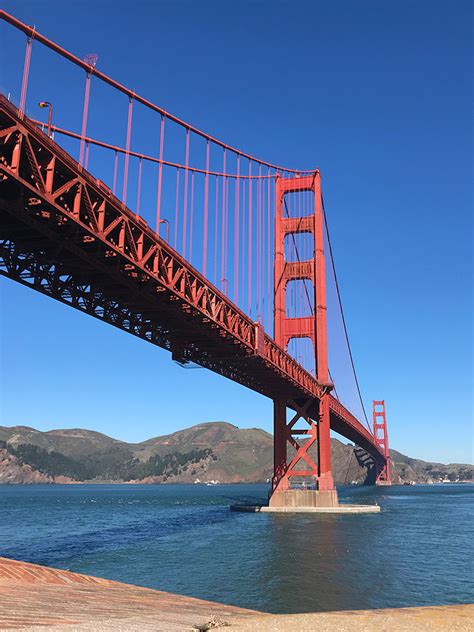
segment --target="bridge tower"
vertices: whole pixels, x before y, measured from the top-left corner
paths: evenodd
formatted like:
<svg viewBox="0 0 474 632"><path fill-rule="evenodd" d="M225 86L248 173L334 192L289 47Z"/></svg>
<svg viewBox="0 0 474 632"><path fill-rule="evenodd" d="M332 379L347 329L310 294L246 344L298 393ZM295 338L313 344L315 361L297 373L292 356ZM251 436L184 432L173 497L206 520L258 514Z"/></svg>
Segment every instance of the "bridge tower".
<svg viewBox="0 0 474 632"><path fill-rule="evenodd" d="M276 177L276 190L274 284L274 339L285 351L292 338L307 338L311 340L315 356L315 370L317 379L322 386L322 396L319 402L313 399L294 401L274 401L274 469L270 506L334 506L338 504L331 469L329 393L332 386L329 382L326 315L326 284L322 198L320 174L318 170L314 175L297 178ZM288 282L308 280L312 283L314 313L307 317L292 318L287 316L286 290ZM304 232L313 236L314 244L313 258L306 261L285 261L285 237ZM299 194L310 191L312 208L303 210L311 212L300 217L290 217L285 199L286 194ZM297 412L287 421L287 407ZM292 489L292 479L300 482L299 489ZM301 208L301 203L295 203L296 208ZM307 200L307 195L301 198Z"/></svg>
<svg viewBox="0 0 474 632"><path fill-rule="evenodd" d="M382 451L385 457L385 463L376 462L376 485L391 485L390 459L388 441L388 435L386 417L385 400L380 400L378 401L373 401L373 431L376 442Z"/></svg>

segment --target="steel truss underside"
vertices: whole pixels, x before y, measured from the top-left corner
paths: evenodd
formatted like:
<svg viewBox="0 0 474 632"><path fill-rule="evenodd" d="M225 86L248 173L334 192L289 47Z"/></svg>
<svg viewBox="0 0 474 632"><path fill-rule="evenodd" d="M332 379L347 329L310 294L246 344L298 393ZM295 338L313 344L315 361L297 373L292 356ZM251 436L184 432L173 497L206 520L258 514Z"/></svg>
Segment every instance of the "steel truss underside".
<svg viewBox="0 0 474 632"><path fill-rule="evenodd" d="M302 407L311 398L310 415L316 417L324 388L250 319L153 231L142 219L136 216L57 145L9 104L4 97L0 97L0 272L12 279L167 350L179 361L196 363L275 400L293 402ZM341 404L330 396L331 428L364 448L377 461L384 460L372 434Z"/></svg>

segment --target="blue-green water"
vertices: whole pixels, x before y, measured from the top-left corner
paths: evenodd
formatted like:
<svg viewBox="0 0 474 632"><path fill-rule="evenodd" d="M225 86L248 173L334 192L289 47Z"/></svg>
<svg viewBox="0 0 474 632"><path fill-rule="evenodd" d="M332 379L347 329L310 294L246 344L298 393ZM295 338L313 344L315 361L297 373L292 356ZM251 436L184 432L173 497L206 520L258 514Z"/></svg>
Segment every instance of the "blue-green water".
<svg viewBox="0 0 474 632"><path fill-rule="evenodd" d="M161 486L123 485L0 487L0 555L217 601L273 612L295 612L473 602L473 511L474 485L451 485L380 488L343 488L340 492L341 501L381 504L382 513L371 515L280 515L235 513L229 511L229 505L237 502L262 502L268 490L264 485L236 485L209 487L197 485Z"/></svg>

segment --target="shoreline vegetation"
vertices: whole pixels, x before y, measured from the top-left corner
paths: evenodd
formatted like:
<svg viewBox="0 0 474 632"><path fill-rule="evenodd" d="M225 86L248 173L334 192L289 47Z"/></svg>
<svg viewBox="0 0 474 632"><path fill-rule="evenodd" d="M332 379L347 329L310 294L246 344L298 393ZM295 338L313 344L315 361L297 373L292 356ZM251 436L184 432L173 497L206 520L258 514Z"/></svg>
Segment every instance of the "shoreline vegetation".
<svg viewBox="0 0 474 632"><path fill-rule="evenodd" d="M205 484L266 483L272 478L273 436L260 429L241 429L226 422L207 422L174 433L135 444L123 442L94 431L82 429L62 429L43 432L26 426L0 427L0 484L159 484L200 483ZM449 464L431 463L408 457L391 449L394 484L439 483L467 483L473 481L473 466L468 464ZM372 462L366 453L357 447L332 438L331 443L334 479L340 485L371 483L374 474Z"/></svg>

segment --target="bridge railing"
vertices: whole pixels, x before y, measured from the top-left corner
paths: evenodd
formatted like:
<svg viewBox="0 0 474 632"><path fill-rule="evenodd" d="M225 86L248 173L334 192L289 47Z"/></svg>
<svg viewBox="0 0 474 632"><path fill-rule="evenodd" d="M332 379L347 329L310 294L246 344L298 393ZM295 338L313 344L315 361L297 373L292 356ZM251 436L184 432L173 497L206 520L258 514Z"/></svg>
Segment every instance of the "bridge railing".
<svg viewBox="0 0 474 632"><path fill-rule="evenodd" d="M142 217L180 253L227 295L249 316L263 324L267 332L272 332L274 183L277 174L297 177L309 171L292 169L260 159L206 133L114 79L100 69L101 59L96 55L89 55L82 59L6 12L0 10L0 18L27 38L24 60L10 58L10 68L16 67L22 88L16 93L18 107L35 120L45 111L44 128L61 140L65 149L107 186L126 206ZM42 110L36 106L46 98L49 107ZM37 44L42 49L35 59ZM52 118L49 128L47 121L50 112ZM15 90L10 98L15 101Z"/></svg>
<svg viewBox="0 0 474 632"><path fill-rule="evenodd" d="M296 341L289 343L289 355L273 341L273 286L275 177L297 178L314 173L315 169L297 170L265 161L220 140L204 132L112 78L100 69L101 61L95 54L80 58L1 9L0 20L14 28L5 33L4 46L18 53L9 55L7 80L18 87L11 91L10 99L33 121L44 115L43 130L59 142L67 154L75 157L81 169L93 173L96 184L124 209L130 209L137 222L144 220L149 231L160 237L160 242L168 244L227 301L251 324L260 323L266 333L264 346L266 359L304 386L308 393L317 394L319 387L314 377L314 357ZM308 293L305 283L295 283L288 290L290 315L296 317L305 310ZM304 260L313 246L297 242L285 244L286 256ZM288 217L304 215L303 208L310 200L292 200L291 194L285 207ZM39 109L38 102L48 103L47 108Z"/></svg>
<svg viewBox="0 0 474 632"><path fill-rule="evenodd" d="M254 321L241 310L221 291L217 288L177 252L144 221L129 209L91 174L71 157L64 149L43 133L1 95L0 106L13 123L20 120L20 129L25 128L30 136L38 141L38 151L44 155L44 150L49 151L54 158L54 173L50 179L59 188L48 191L41 178L37 181L41 194L61 212L90 232L91 238L103 241L118 254L154 277L158 282L208 319L224 329L246 347L250 354L260 355L263 360L287 377L305 395L317 399L321 396L322 390L316 379L264 332L261 323ZM69 190L74 186L76 203L62 202L61 190ZM17 169L10 168L10 177L21 177ZM88 192L85 198L78 183ZM6 129L12 127L7 122ZM83 199L92 201L86 204Z"/></svg>

